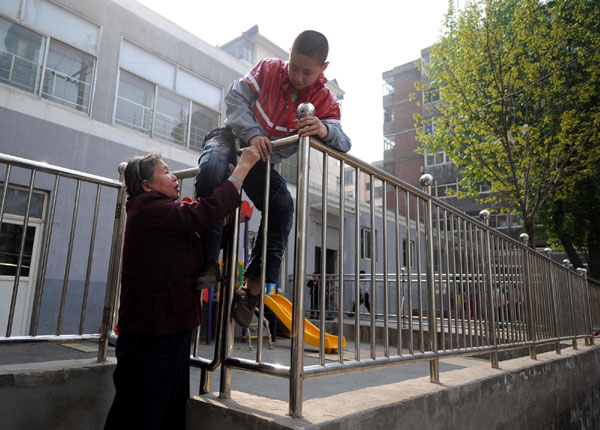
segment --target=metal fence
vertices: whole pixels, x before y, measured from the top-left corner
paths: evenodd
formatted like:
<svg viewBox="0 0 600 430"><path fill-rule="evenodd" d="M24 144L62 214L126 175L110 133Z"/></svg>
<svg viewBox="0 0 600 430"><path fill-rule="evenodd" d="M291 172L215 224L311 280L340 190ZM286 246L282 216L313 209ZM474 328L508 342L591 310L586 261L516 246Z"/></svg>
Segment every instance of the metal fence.
<svg viewBox="0 0 600 430"><path fill-rule="evenodd" d="M3 172L3 180L0 184L0 233L2 237L2 247L0 251L0 290L2 297L0 308L2 319L0 343L33 342L45 341L60 342L101 339L100 330L104 314L113 310L112 303L105 303L105 309L92 309L89 296L104 298L107 290L107 278L116 284L115 260L109 264L110 246L118 247L120 218L115 218L115 199L119 201L123 182L90 174L0 153L0 176ZM113 242L106 241L102 235L114 227ZM98 356L102 359L106 356L105 351Z"/></svg>
<svg viewBox="0 0 600 430"><path fill-rule="evenodd" d="M233 214L231 239L224 251L227 284L221 286L214 357L198 357L194 351L191 364L202 369L200 394L209 392L211 372L221 368L220 397L230 398L233 368L289 379L289 412L294 417L301 416L304 379L414 362L429 362L431 382L439 382L439 358L489 353L492 366L498 367L498 352L525 347L534 359L539 345L552 344L560 354L560 342L571 342L576 347L577 338L593 344L592 330L600 325L600 289L589 284L584 270L578 273L527 247L525 234L519 242L488 227L489 212L481 212L482 221L470 217L430 195L432 178L426 174L422 179L422 191L347 154L341 154L315 139L293 136L274 143L276 148L298 145L298 162L294 240L288 246L294 272L287 277L284 269L281 282L292 284L291 357L289 366L263 360L263 324L259 325L255 360L234 356L234 327L231 311L240 244L239 210ZM121 179L117 181L1 154L0 163L6 164L4 184L11 184L11 168L30 170L27 206L21 221L26 232L36 174L43 173L55 179L48 191L50 202L45 231L33 322L28 336L11 336L12 320L9 316L6 334L0 342L49 340L100 339L98 360L105 360L116 315L124 218L123 163L120 167ZM338 336L337 354L327 355L324 330L319 330L319 364L304 366L304 332L306 311L316 310L305 304L309 221L319 219L321 227L320 248L326 251L330 229L337 231L337 240L331 246L338 250L334 273L326 273L326 252L322 252L320 270L317 325L322 328L332 327ZM91 184L96 190L92 224L89 234L86 281L83 285L79 332L66 335L61 328L68 288L71 256L80 251L75 242L82 184ZM95 264L96 224L103 218L112 222L112 239L101 268L107 268L101 333L84 333L89 274ZM55 333L39 336L36 330L48 259L56 247L67 248L61 296ZM73 180L69 241L59 244L52 241L55 214L59 197L59 180L64 177ZM359 313L361 263L365 269L364 281L369 284L371 311L367 315ZM9 312L14 312L24 251L24 237L21 241ZM101 189L110 188L111 216L99 215ZM309 177L314 164L322 164L321 186L310 188ZM195 176L197 168L175 172L182 182ZM346 193L345 174L353 171L354 181L352 193ZM353 341L352 356L344 356L344 335ZM259 322L264 319L264 295L260 295ZM8 187L4 187L0 209L1 223ZM330 190L331 176L339 177L339 188ZM361 349L364 332L368 341L368 354ZM338 283L328 297L327 281ZM330 161L334 159L340 171L329 171ZM262 216L269 217L268 203ZM264 189L269 187L268 171Z"/></svg>
<svg viewBox="0 0 600 430"><path fill-rule="evenodd" d="M234 356L230 309L232 304L234 264L228 266L230 282L223 291L214 360L194 358L191 364L202 368L200 394L209 392L210 371L221 368L220 396L227 399L231 394L231 370L238 369L289 379L289 415L301 416L304 379L418 361L429 362L431 382L439 382L439 358L447 356L490 354L492 367L498 367L498 352L527 347L531 357L535 359L537 346L554 343L556 352L560 354L560 342L569 341L576 347L577 338L592 344L592 307L597 306L597 289L589 287L584 272L576 273L527 247L527 235L522 235L521 243L488 227L489 212L482 210L480 222L429 195L433 178L427 175L422 178L422 191L349 155L339 153L315 139L301 138L298 144L298 164L295 239L288 247L293 250L294 270L291 276L293 311L291 334L291 358L289 366L264 360L262 352L262 324L258 326L256 358L252 360ZM321 249L327 249L328 227L338 230L336 270L334 274L325 273L325 252L321 254L321 273L316 277L320 283L317 326L324 327L333 323L338 339L336 358L326 354L324 329L319 332L319 365L304 366L304 316L313 309L305 304L307 273L307 223L314 209L308 202L315 190L309 189L310 157L316 157L322 162L321 211ZM366 226L376 233L380 227L382 244L377 243L377 234L370 234L370 272L364 275L370 286L371 311L367 320L350 308L360 294L360 266L366 241L360 230ZM340 190L330 197L329 158L339 161ZM353 169L356 179L353 197L345 197L344 171ZM235 230L227 252L232 263L239 254L239 231ZM354 345L353 358L344 357L344 333L352 334ZM369 355L361 351L361 332L368 331ZM369 185L365 200L359 184L361 175L367 175ZM327 294L327 281L343 286ZM375 181L382 185L383 192L378 200L375 194ZM262 321L265 301L261 299L258 321ZM377 276L377 261L383 261L383 271ZM327 215L332 211L337 215L332 223ZM347 225L352 225L350 235L344 231ZM327 324L328 316L333 316L333 322ZM267 206L262 216L269 216Z"/></svg>

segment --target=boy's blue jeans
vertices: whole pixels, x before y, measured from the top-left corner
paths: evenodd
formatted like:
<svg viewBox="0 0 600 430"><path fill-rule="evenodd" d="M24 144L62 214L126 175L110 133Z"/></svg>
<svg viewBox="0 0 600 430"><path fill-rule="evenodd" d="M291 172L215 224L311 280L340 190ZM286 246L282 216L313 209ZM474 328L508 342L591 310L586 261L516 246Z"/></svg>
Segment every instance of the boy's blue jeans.
<svg viewBox="0 0 600 430"><path fill-rule="evenodd" d="M277 283L279 276L282 256L292 227L294 206L293 201L284 179L272 168L270 174L269 207L269 218L267 234L266 282ZM214 188L224 182L230 174L228 163L235 164L236 160L234 137L230 130L226 128L220 128L213 131L208 135L199 160L199 170L195 184L197 197L208 197ZM265 196L264 187L266 171L266 163L259 161L250 171L244 181L243 189L258 210L264 212ZM217 262L220 251L223 228L224 223L220 222L205 233L204 247L205 259ZM264 223L261 216L260 227L250 255L250 259L245 271L245 276L260 276L261 270L261 259Z"/></svg>

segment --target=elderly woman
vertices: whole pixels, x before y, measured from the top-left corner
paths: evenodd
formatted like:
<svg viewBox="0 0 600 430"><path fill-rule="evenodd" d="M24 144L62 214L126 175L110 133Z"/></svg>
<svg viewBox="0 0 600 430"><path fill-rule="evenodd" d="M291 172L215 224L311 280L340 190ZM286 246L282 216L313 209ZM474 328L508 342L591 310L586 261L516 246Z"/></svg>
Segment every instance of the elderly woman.
<svg viewBox="0 0 600 430"><path fill-rule="evenodd" d="M130 159L125 172L125 181L128 195L126 228L124 240L120 304L118 325L119 333L116 349L117 365L113 376L116 393L104 429L185 429L186 403L189 396L189 364L192 329L198 326L201 320L201 297L194 284L204 264L201 233L219 221L241 204L240 190L247 173L261 156L255 148L247 148L230 176L208 196L187 204L176 203L180 192L177 179L159 153L153 153Z"/></svg>

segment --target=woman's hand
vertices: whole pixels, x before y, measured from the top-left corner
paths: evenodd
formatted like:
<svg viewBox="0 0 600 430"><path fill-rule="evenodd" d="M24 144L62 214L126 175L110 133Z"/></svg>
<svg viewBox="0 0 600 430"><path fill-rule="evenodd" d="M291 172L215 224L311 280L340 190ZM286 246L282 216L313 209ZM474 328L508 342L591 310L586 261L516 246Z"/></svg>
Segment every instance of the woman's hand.
<svg viewBox="0 0 600 430"><path fill-rule="evenodd" d="M238 163L231 173L230 181L234 184L239 191L243 182L249 171L261 158L261 155L258 148L254 146L250 146L242 149L242 154ZM237 178L233 180L231 177ZM231 170L231 164L230 167Z"/></svg>

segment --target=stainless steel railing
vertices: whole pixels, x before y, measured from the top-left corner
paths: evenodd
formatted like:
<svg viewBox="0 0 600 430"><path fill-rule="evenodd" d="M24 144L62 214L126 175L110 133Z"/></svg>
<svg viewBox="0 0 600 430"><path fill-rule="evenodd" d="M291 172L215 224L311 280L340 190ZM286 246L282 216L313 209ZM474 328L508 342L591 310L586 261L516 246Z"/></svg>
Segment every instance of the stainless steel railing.
<svg viewBox="0 0 600 430"><path fill-rule="evenodd" d="M105 222L114 212L115 197L121 192L122 182L90 174L0 153L0 172L4 173L0 203L0 227L8 222L9 218L21 228L16 268L13 276L3 278L5 284L10 282L10 299L1 304L3 313L7 315L0 343L52 341L67 342L102 338L99 332L103 312L96 312L95 321L90 321L88 299L92 290L101 289L100 294L106 291L106 278L93 269L96 262L108 260L107 241L98 240L98 230L102 234L111 228ZM37 261L32 263L26 280L31 293L25 296L22 269L25 256L26 232L31 224L30 216L34 192L46 196L48 201L40 221L45 226L36 241L41 243L38 276L32 277L33 267L38 267ZM23 214L18 216L8 213L14 202L7 199L8 189L25 186L27 196ZM22 307L25 313L32 309L25 332L15 333L15 312ZM45 313L45 327L40 332L40 315L46 300L49 311ZM49 283L53 284L54 294L51 298L43 294ZM113 269L104 263L103 269L109 278ZM67 303L71 304L66 315ZM75 317L78 308L79 318ZM56 296L58 303L52 301ZM65 324L68 316L69 324Z"/></svg>
<svg viewBox="0 0 600 430"><path fill-rule="evenodd" d="M303 138L299 140L295 238L289 249L293 249L294 269L291 277L293 310L290 365L270 362L262 357L262 334L257 335L258 346L255 360L233 356L233 328L229 314L233 284L228 286L222 328L220 397L227 398L231 396L231 369L240 369L288 379L290 384L289 400L290 414L296 417L302 415L303 380L310 378L418 361L430 362L430 381L439 382L439 358L446 356L490 354L492 366L498 367L498 352L528 347L532 359L536 357L536 347L552 343L560 354L560 342L571 341L576 348L577 338L592 342L593 310L597 305L597 292L588 286L585 276L563 267L519 242L488 227L489 212L483 210L481 221L472 218L430 195L431 177L422 177L422 191L347 154L341 154L315 139ZM338 251L334 281L342 286L334 295L334 322L327 324L326 263L325 251L321 253L321 262L318 327L331 327L338 335L337 355L326 357L324 329L320 331L319 362L314 365L304 366L304 326L307 265L308 223L321 221L320 250L327 249L328 229L336 229ZM364 268L370 287L371 311L367 321L357 311L348 318L349 304L360 296L359 271ZM310 156L322 160L322 182L320 188L310 188L309 181L311 163ZM332 159L339 163L340 187L333 199L329 194L329 163ZM346 197L344 179L345 169L351 169L356 179L353 197ZM343 338L347 332L354 342L354 357L344 357ZM369 338L368 356L361 349L361 333L366 330ZM231 256L238 256L236 231ZM375 181L382 189L381 199L375 197ZM369 183L364 200L361 179ZM261 300L259 322L265 310ZM370 236L360 233L365 228L370 229ZM349 224L353 230L348 235L345 230ZM209 391L206 385L201 388L201 394Z"/></svg>
<svg viewBox="0 0 600 430"><path fill-rule="evenodd" d="M290 415L301 416L304 379L414 362L430 362L430 381L439 381L439 357L490 353L492 366L498 366L498 352L526 348L534 359L540 345L553 345L559 354L562 342L571 342L576 349L578 338L593 344L592 329L600 327L600 289L589 284L584 270L576 272L527 247L521 243L488 227L485 210L478 221L430 195L432 177L422 177L422 191L349 155L339 153L315 139L292 136L273 144L278 149L298 144L298 168L296 192L296 225L293 242L287 247L294 271L290 276L283 265L281 285L289 278L292 288L291 354L289 364L270 362L263 357L261 323L258 327L256 358L251 360L233 355L234 325L230 314L239 252L239 210L234 214L232 239L225 252L229 284L222 286L214 354L213 358L192 357L192 365L202 368L201 393L210 391L210 374L221 367L220 396L226 398L231 396L231 370L240 369L288 379ZM105 360L109 338L113 335L118 293L124 214L123 162L119 181L1 154L0 165L5 165L4 184L27 184L28 198L22 222L26 232L33 190L46 190L50 200L44 235L31 329L27 336L13 336L11 317L1 342L100 339L98 360ZM304 365L305 288L311 240L321 248L318 307L319 349L317 364ZM112 231L111 245L102 257L107 266L101 334L85 332L86 310L94 262L98 260L96 224L113 219L112 230L105 225L103 232ZM65 334L63 329L74 251L88 249L77 333ZM57 330L40 336L38 326L42 297L50 266L53 272L61 272L60 302L55 313ZM93 210L87 209L92 222L85 248L81 247L78 221L85 196L93 196ZM370 288L371 313L361 315L358 308L361 268ZM19 288L19 272L24 259L22 242L10 302L10 314L14 314ZM325 330L338 333L337 353L327 354L325 346ZM337 249L334 273L326 273L328 245ZM311 187L310 174L322 162L320 184ZM339 286L331 298L326 297L326 282L330 277ZM182 181L195 177L197 168L175 172ZM354 178L352 193L346 193L345 175L350 170ZM309 225L321 224L321 236L309 238ZM60 224L64 243L53 242L53 231ZM0 206L0 226L3 220L7 189L5 185ZM101 200L108 198L112 213L103 215ZM333 299L333 322L327 321L326 306ZM63 260L57 259L52 251L61 247L67 251ZM339 177L339 189L330 189L331 176ZM261 294L259 321L264 317L264 298ZM344 355L343 337L347 337L350 356ZM62 178L68 179L70 184L58 186ZM81 191L90 185L97 193ZM269 217L268 202L262 216ZM352 313L351 303L357 302L356 312ZM58 210L62 221L54 221ZM13 181L13 170L20 170ZM265 190L269 187L267 171Z"/></svg>

